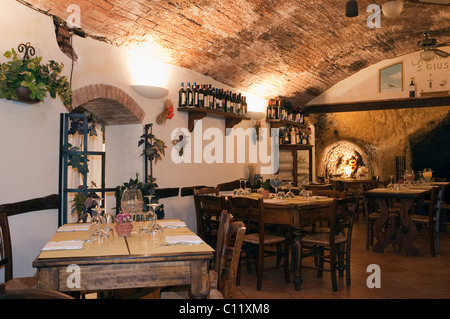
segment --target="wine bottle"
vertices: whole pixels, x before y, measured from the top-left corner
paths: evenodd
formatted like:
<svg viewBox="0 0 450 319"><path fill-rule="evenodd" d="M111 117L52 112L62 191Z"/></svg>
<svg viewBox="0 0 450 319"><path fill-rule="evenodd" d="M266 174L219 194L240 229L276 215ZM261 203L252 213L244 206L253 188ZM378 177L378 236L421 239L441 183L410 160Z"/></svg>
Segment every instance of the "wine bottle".
<svg viewBox="0 0 450 319"><path fill-rule="evenodd" d="M221 105L222 103L221 110L222 112L226 112L226 95L224 90L222 88L220 91L220 95L222 100Z"/></svg>
<svg viewBox="0 0 450 319"><path fill-rule="evenodd" d="M242 96L242 104L243 114L241 115L246 116L248 115L248 108L246 98L246 96Z"/></svg>
<svg viewBox="0 0 450 319"><path fill-rule="evenodd" d="M202 84L199 84L198 93L198 105L200 108L204 108L204 90Z"/></svg>
<svg viewBox="0 0 450 319"><path fill-rule="evenodd" d="M205 109L209 109L209 99L208 84L206 84L204 85L203 96L203 101L204 107Z"/></svg>
<svg viewBox="0 0 450 319"><path fill-rule="evenodd" d="M199 105L199 101L198 103L199 98L199 94L197 86L196 87L196 82L194 82L192 90L193 92L193 105L194 107L198 107Z"/></svg>
<svg viewBox="0 0 450 319"><path fill-rule="evenodd" d="M187 107L186 92L184 88L184 84L185 83L181 82L181 87L179 91L179 107Z"/></svg>
<svg viewBox="0 0 450 319"><path fill-rule="evenodd" d="M216 95L215 97L215 92L214 87L213 89L210 83L209 85L209 97L210 95L209 102L209 109L213 110L214 109L215 101Z"/></svg>
<svg viewBox="0 0 450 319"><path fill-rule="evenodd" d="M218 111L221 111L221 101L220 92L218 88L216 88L215 91L215 104L214 109Z"/></svg>
<svg viewBox="0 0 450 319"><path fill-rule="evenodd" d="M411 82L409 86L409 97L411 98L415 97L415 89L414 78L411 78Z"/></svg>
<svg viewBox="0 0 450 319"><path fill-rule="evenodd" d="M193 96L193 92L190 86L190 82L187 82L186 94L187 100L187 106L192 108L193 106L194 108Z"/></svg>

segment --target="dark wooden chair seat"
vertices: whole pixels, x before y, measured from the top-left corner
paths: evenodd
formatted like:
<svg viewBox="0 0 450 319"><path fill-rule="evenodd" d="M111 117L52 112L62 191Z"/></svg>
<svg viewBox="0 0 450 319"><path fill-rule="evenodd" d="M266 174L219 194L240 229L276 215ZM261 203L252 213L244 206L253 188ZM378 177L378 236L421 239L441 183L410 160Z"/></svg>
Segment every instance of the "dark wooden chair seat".
<svg viewBox="0 0 450 319"><path fill-rule="evenodd" d="M256 199L245 197L231 197L230 204L231 213L235 219L244 222L247 232L244 238L244 245L245 259L248 263L256 265L257 275L257 290L261 290L263 277L264 263L265 258L273 256L277 256L277 266L280 266L280 260L284 258L284 274L286 283L289 283L289 237L270 233L270 228L266 224L264 218L264 207L262 198ZM269 249L271 246L276 246L276 249Z"/></svg>
<svg viewBox="0 0 450 319"><path fill-rule="evenodd" d="M324 270L331 271L332 287L333 291L337 291L337 283L336 272L343 278L345 270L346 283L349 287L351 282L350 275L350 264L351 242L352 232L354 219L359 205L359 196L354 197L339 199L335 199L332 208L328 211L321 211L316 214L311 222L328 222L329 226L329 232L323 232L305 235L301 239L300 264L301 268L313 268L318 270L318 277L321 277ZM314 258L315 261L314 266L304 266L302 261L306 258ZM329 269L324 266L325 262L329 264Z"/></svg>

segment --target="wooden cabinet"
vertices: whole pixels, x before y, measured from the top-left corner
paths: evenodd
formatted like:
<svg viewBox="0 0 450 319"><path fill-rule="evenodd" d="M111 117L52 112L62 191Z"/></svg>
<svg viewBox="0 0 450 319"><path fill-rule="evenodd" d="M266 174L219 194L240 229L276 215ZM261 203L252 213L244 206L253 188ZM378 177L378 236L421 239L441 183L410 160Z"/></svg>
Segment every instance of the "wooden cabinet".
<svg viewBox="0 0 450 319"><path fill-rule="evenodd" d="M293 186L298 186L302 185L303 181L312 181L312 155L313 145L291 144L281 144L279 147L279 167L278 174L280 179L287 181L294 181Z"/></svg>

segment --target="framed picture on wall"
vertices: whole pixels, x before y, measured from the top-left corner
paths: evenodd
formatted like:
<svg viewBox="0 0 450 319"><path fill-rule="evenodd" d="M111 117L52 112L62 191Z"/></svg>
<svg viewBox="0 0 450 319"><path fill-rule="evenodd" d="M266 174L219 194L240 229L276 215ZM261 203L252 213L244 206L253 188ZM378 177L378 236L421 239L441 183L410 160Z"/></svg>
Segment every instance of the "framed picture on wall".
<svg viewBox="0 0 450 319"><path fill-rule="evenodd" d="M403 64L404 63L400 62L384 68L379 70L379 93L396 92L403 92Z"/></svg>

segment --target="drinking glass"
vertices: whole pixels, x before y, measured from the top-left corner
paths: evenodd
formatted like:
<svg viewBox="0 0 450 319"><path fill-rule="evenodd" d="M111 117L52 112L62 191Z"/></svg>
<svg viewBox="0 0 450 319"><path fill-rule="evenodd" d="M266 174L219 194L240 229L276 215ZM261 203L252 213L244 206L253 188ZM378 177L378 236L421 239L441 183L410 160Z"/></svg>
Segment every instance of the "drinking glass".
<svg viewBox="0 0 450 319"><path fill-rule="evenodd" d="M121 205L122 211L131 215L133 221L135 218L135 214L142 212L144 203L142 193L139 189L135 188L126 188L123 193L122 196L121 201Z"/></svg>
<svg viewBox="0 0 450 319"><path fill-rule="evenodd" d="M412 170L406 170L404 174L404 177L408 187L412 187L412 184L414 180L414 171Z"/></svg>
<svg viewBox="0 0 450 319"><path fill-rule="evenodd" d="M387 186L388 189L393 189L394 187L394 181L393 183L394 179L394 175L389 175L390 182L389 183Z"/></svg>
<svg viewBox="0 0 450 319"><path fill-rule="evenodd" d="M275 178L270 180L270 184L275 190L275 194L278 194L278 190L280 186L281 188L283 181L279 179L278 175L275 175Z"/></svg>
<svg viewBox="0 0 450 319"><path fill-rule="evenodd" d="M288 186L289 190L286 194L286 198L294 198L295 196L295 195L291 190L292 184L293 182L291 181L286 182L288 183Z"/></svg>
<svg viewBox="0 0 450 319"><path fill-rule="evenodd" d="M431 182L432 176L432 172L431 168L424 168L423 173L424 182L427 183Z"/></svg>

